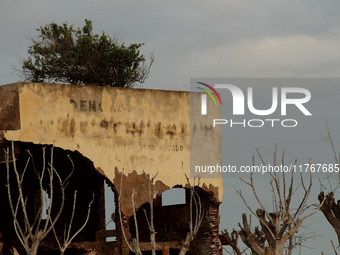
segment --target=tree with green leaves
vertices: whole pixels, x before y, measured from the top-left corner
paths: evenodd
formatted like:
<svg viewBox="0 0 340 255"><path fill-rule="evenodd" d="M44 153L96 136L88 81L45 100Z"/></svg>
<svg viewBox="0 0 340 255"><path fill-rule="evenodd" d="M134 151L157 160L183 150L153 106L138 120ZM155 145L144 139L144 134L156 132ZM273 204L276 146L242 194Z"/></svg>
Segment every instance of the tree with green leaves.
<svg viewBox="0 0 340 255"><path fill-rule="evenodd" d="M83 28L75 28L65 23L58 25L54 22L38 29L40 33L37 39L31 38L32 44L28 50L29 57L26 59L22 59L22 69L17 69L21 77L25 81L35 82L64 83L84 85L93 85L119 87L132 87L139 83L142 83L149 77L150 69L154 59L153 55L150 56L151 60L149 65L145 65L145 57L140 53L139 49L144 43L134 43L127 46L123 43L120 43L118 37L113 39L103 32L101 35L92 33L92 22L85 19L85 24Z"/></svg>

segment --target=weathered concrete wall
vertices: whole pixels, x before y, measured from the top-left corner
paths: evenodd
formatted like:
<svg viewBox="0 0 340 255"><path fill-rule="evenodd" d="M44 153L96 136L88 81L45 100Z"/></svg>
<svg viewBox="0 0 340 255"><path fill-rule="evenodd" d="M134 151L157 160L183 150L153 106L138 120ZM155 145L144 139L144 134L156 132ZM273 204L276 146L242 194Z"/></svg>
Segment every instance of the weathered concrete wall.
<svg viewBox="0 0 340 255"><path fill-rule="evenodd" d="M143 171L152 175L158 174L156 180L156 191L163 191L176 185L186 185L185 173L190 177L190 131L190 98L190 92L116 88L52 84L24 83L20 82L15 84L0 86L0 97L10 98L9 104L18 106L16 111L14 106L12 113L4 109L9 109L8 104L0 105L0 129L7 130L3 136L8 140L31 142L38 144L52 144L55 140L55 146L68 150L77 151L92 161L97 170L111 180L119 193L120 174L124 169L124 173L140 181L135 185L137 189L136 201L137 207L144 203L147 197L139 196L138 186L146 188L140 177ZM200 180L205 190L212 191L217 201L222 202L223 187L222 178ZM205 146L205 152L209 153L207 146L211 141L220 148L220 134L212 129L209 132L205 131L197 135ZM121 209L127 215L131 215L132 211L131 206L127 205ZM7 120L14 124L6 126ZM194 146L200 146L198 142Z"/></svg>
<svg viewBox="0 0 340 255"><path fill-rule="evenodd" d="M1 97L0 104L0 130L15 130L20 129L20 120L19 99L19 95L17 87L15 85L13 86L0 86L0 99Z"/></svg>

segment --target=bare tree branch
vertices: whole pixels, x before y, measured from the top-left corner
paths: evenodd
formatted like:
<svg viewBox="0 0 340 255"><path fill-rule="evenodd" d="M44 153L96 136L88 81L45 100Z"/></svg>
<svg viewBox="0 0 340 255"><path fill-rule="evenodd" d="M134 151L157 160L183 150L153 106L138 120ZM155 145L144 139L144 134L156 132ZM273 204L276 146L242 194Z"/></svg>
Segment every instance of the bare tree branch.
<svg viewBox="0 0 340 255"><path fill-rule="evenodd" d="M65 230L63 244L61 244L59 240L56 232L54 226L53 227L53 232L59 247L60 253L60 255L63 255L65 251L74 238L83 230L87 223L89 219L91 208L91 206L94 200L94 194L93 192L92 200L89 202L88 207L87 216L85 221L83 225L70 237L70 234L74 217L75 211L76 202L77 194L77 190L75 190L74 193L73 208L71 217L70 222L68 228L65 225ZM67 233L66 235L66 231L67 229Z"/></svg>
<svg viewBox="0 0 340 255"><path fill-rule="evenodd" d="M54 145L51 149L51 157L49 167L46 168L45 147L43 147L43 155L42 170L39 172L35 167L34 160L32 155L29 151L29 157L25 166L21 174L17 168L14 152L15 150L13 140L12 142L12 147L13 169L16 179L19 194L15 206L13 203L14 199L11 194L10 165L9 163L10 153L9 147L5 150L5 154L7 173L7 190L11 212L12 212L14 224L14 229L19 240L23 246L27 254L33 255L37 254L39 244L52 229L60 216L64 206L64 201L65 197L64 193L65 187L67 183L62 181L58 173L53 166L53 153ZM32 221L30 221L27 211L27 198L24 197L23 186L24 177L30 161L31 161L39 183L39 190L41 198L41 203L37 213ZM44 200L44 193L43 182L46 169L47 169L49 180L49 194L51 199L48 208L47 219L42 227L40 226L42 222L42 212L45 201ZM56 216L52 219L53 193L53 187L54 181L52 176L56 175L60 186L61 198L61 203L58 210L56 212ZM18 218L19 211L23 213L23 218L21 223Z"/></svg>
<svg viewBox="0 0 340 255"><path fill-rule="evenodd" d="M312 177L310 176L309 185L305 186L303 178L301 175L301 180L294 189L294 170L291 174L290 183L286 183L286 174L284 173L280 174L276 172L269 172L271 179L269 183L273 194L273 213L269 212L267 208L263 204L256 190L253 178L253 173L250 174L250 181L248 182L241 178L241 181L248 185L251 189L260 208L255 211L251 208L245 199L241 191L236 191L242 199L244 203L253 215L258 219L264 234L264 239L267 241L268 247L261 246L255 237L255 235L251 230L245 214L242 215L243 221L243 225L239 224L241 230L239 233L243 242L251 249L253 253L260 255L270 254L271 255L282 255L285 248L288 254L291 255L293 248L298 244L294 242L293 237L297 232L304 220L311 216L321 209L326 198L320 198L320 206L303 216L302 215L310 206L306 205L311 191L312 183ZM290 207L293 196L300 186L302 188L303 196L296 209L291 209ZM275 147L274 156L274 167L278 166L277 157L277 147ZM265 162L257 147L256 150L261 162L265 165ZM284 151L282 154L282 166L284 166ZM254 156L253 158L253 165L255 164ZM297 161L295 159L295 167ZM288 241L288 245L284 244Z"/></svg>
<svg viewBox="0 0 340 255"><path fill-rule="evenodd" d="M121 175L120 192L118 198L118 206L120 223L122 231L122 233L126 243L131 251L135 253L136 253L135 249L132 247L131 246L127 239L124 229L122 219L121 208L121 204L120 199L122 192L122 186L123 180L124 168L121 174ZM133 209L134 211L134 206Z"/></svg>
<svg viewBox="0 0 340 255"><path fill-rule="evenodd" d="M149 195L150 209L150 222L149 222L146 214L144 209L144 211L145 215L148 222L150 234L151 248L152 255L156 255L156 242L155 235L157 234L154 227L154 217L153 198L154 194L153 183L158 174L158 172L157 171L156 175L151 178L150 179L150 175L143 172L143 176L147 182L148 186Z"/></svg>
<svg viewBox="0 0 340 255"><path fill-rule="evenodd" d="M338 239L338 243L340 246L340 201L335 201L334 195L334 191L339 187L340 181L340 173L338 170L339 174L338 178L338 184L335 190L331 190L326 196L325 191L326 190L320 192L318 196L318 200L319 200L321 207L320 211L321 210L325 217L331 225L335 231ZM330 142L334 157L336 163L339 168L340 152L339 153L339 157L336 151L335 147L331 134L328 123L326 125L327 131L327 135L323 137L323 140L326 141ZM329 175L328 178L327 178L330 184ZM324 201L324 203L321 202Z"/></svg>
<svg viewBox="0 0 340 255"><path fill-rule="evenodd" d="M192 187L190 181L186 174L185 174L189 188L190 194L190 212L189 231L186 236L186 238L181 248L179 255L184 255L189 250L190 244L193 241L197 234L202 222L204 215L204 211L202 210L202 206L200 198L195 189L195 177L194 180L194 184ZM195 210L195 222L193 219L193 204L194 202ZM198 180L197 189L199 186L200 178L198 178Z"/></svg>
<svg viewBox="0 0 340 255"><path fill-rule="evenodd" d="M242 253L238 246L238 242L239 234L234 228L230 235L229 234L227 230L222 231L222 233L225 237L226 239L230 244L230 245L233 249L236 254L237 255L242 255Z"/></svg>

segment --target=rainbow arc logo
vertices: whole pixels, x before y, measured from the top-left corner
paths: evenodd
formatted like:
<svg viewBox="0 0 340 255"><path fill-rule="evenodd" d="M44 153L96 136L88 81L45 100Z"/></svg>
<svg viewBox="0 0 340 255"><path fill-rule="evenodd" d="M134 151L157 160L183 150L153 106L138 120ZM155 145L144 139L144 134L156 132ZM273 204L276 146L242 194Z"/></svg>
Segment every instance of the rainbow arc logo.
<svg viewBox="0 0 340 255"><path fill-rule="evenodd" d="M207 98L206 94L202 94L201 97L201 113L202 115L206 115L207 113ZM211 86L207 84L201 82L197 82L197 83L207 87L208 88L212 91L213 91L215 95L216 95L219 100L221 106L222 106L222 102L220 97L215 89ZM213 100L215 104L216 106L217 104L217 103L214 97L210 91L204 88L198 87L197 88L202 90L208 94Z"/></svg>

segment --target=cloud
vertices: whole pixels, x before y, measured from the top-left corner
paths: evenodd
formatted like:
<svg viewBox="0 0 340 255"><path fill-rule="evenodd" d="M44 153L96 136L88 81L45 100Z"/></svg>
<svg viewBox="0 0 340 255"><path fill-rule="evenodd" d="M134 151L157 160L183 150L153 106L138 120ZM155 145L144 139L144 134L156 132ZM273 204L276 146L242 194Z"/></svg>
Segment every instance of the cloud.
<svg viewBox="0 0 340 255"><path fill-rule="evenodd" d="M175 89L183 89L183 85L188 83L190 77L225 77L230 75L239 77L260 76L334 76L339 65L338 46L340 16L337 11L340 7L340 3L326 0L321 3L313 0L283 1L260 0L255 2L250 0L239 1L231 0L193 1L195 0L181 1L177 0L171 1L148 0L144 1L113 1L101 0L97 1L63 0L58 2L33 0L25 1L4 2L0 11L0 43L1 47L0 58L7 61L1 64L0 74L4 82L14 82L16 77L4 66L19 62L17 55L25 57L29 43L26 37L37 36L36 28L54 21L60 24L65 21L78 27L83 27L85 18L93 20L94 32L99 33L105 31L110 37L118 34L125 43L145 42L141 50L147 57L151 52L155 53L156 59L145 87Z"/></svg>
<svg viewBox="0 0 340 255"><path fill-rule="evenodd" d="M317 38L301 35L291 36L275 38L268 38L255 41L244 41L238 44L218 47L214 49L192 53L191 64L196 63L202 63L197 69L191 71L197 75L199 73L205 77L210 77L214 75L216 77L309 77L320 77L324 76L335 77L339 77L340 43L340 37L321 40Z"/></svg>

